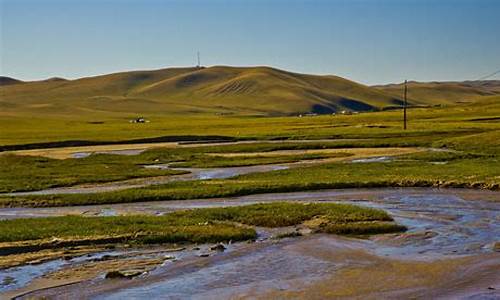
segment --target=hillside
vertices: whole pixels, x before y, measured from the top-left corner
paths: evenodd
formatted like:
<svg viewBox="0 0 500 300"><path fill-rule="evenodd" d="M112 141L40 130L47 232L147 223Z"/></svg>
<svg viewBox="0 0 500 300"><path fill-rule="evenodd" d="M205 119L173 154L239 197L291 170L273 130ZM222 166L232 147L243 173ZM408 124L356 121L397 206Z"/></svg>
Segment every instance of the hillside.
<svg viewBox="0 0 500 300"><path fill-rule="evenodd" d="M171 68L147 71L131 71L71 80L55 78L39 81L26 82L7 77L0 77L0 108L3 115L30 114L57 115L116 114L121 115L195 113L254 115L294 115L308 113L316 113L321 114L342 111L374 111L400 107L403 87L399 84L370 87L336 76L323 76L294 73L268 67L237 67L216 66L205 68ZM500 81L470 81L466 82L433 82L427 83L409 82L409 104L414 105L429 105L452 104L475 101L488 96L500 95Z"/></svg>
<svg viewBox="0 0 500 300"><path fill-rule="evenodd" d="M9 85L22 83L24 82L13 78L4 76L0 76L0 86L4 86Z"/></svg>
<svg viewBox="0 0 500 300"><path fill-rule="evenodd" d="M452 104L476 102L484 97L500 95L500 80L487 80L483 81L444 82L415 82L413 81L408 83L408 97L413 103L425 105L448 105ZM403 84L391 84L387 85L372 86L379 90L395 96L401 95L403 90Z"/></svg>
<svg viewBox="0 0 500 300"><path fill-rule="evenodd" d="M141 114L154 113L197 113L277 115L286 115L312 112L317 113L329 113L343 110L360 111L373 111L401 105L401 100L382 91L335 76L321 76L293 73L267 67L249 67L245 68L217 66L206 68L172 68L149 71L138 71L118 73L74 80L54 79L16 84L0 85L0 107L7 113L29 112L34 113L55 114L112 112L116 113L123 112Z"/></svg>

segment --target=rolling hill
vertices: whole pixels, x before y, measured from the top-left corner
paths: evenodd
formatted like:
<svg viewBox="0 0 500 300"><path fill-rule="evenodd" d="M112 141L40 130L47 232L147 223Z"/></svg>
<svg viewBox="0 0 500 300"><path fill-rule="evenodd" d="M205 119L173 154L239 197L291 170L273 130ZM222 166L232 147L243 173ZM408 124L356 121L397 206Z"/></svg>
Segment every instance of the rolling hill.
<svg viewBox="0 0 500 300"><path fill-rule="evenodd" d="M17 114L22 113L50 115L99 114L163 114L196 113L254 115L293 115L307 113L329 113L341 111L375 111L397 107L401 107L402 85L393 85L370 87L336 76L323 76L294 73L268 67L240 67L215 66L206 68L170 68L147 71L131 71L71 80L56 78L39 81L26 82L7 77L0 77L0 111L4 114ZM410 83L409 104L420 105L448 104L472 100L480 97L500 94L500 81L484 81L482 82Z"/></svg>
<svg viewBox="0 0 500 300"><path fill-rule="evenodd" d="M6 112L30 111L34 113L55 114L112 112L149 113L200 113L276 115L286 115L312 112L317 113L329 113L342 110L361 111L374 111L401 105L401 100L382 91L335 76L321 76L293 73L267 67L236 67L216 66L207 68L172 68L149 71L138 71L118 73L74 80L55 79L30 82L15 82L0 85L0 107Z"/></svg>
<svg viewBox="0 0 500 300"><path fill-rule="evenodd" d="M9 85L22 83L24 82L13 78L4 76L0 76L0 86L4 86Z"/></svg>
<svg viewBox="0 0 500 300"><path fill-rule="evenodd" d="M485 97L497 95L500 95L500 80L487 80L483 81L444 82L416 82L414 81L408 82L408 98L413 104L430 105L445 105L475 102ZM379 90L395 96L401 95L403 88L403 84L391 84L387 85L372 86Z"/></svg>

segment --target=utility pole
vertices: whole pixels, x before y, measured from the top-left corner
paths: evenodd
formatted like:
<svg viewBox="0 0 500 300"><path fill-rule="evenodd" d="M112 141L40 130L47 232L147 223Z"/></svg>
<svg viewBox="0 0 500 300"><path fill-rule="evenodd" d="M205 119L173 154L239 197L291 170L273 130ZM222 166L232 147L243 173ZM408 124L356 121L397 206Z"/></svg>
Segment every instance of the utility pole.
<svg viewBox="0 0 500 300"><path fill-rule="evenodd" d="M404 130L408 129L407 128L407 80L405 80L404 85L404 118Z"/></svg>
<svg viewBox="0 0 500 300"><path fill-rule="evenodd" d="M200 60L200 53L198 50L197 55L197 67L200 68L201 67Z"/></svg>

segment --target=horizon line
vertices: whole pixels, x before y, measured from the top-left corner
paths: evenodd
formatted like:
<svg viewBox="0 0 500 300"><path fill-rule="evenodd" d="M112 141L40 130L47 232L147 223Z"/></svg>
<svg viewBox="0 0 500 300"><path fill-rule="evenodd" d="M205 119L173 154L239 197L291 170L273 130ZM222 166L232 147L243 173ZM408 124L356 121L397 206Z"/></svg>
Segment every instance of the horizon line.
<svg viewBox="0 0 500 300"><path fill-rule="evenodd" d="M330 73L309 73L290 70L269 65L221 65L217 64L215 65L187 66L175 65L156 68L142 68L121 70L107 72L105 73L91 74L79 77L69 77L56 75L54 76L49 76L38 79L25 79L7 74L7 75L0 74L0 77L6 77L26 83L39 82L54 79L58 79L70 81L116 74L135 72L151 72L169 69L201 69L218 67L237 68L268 68L297 74L319 76L334 76L338 77L368 86L376 86L396 84L402 84L406 79L408 82L431 83L461 82L474 81L499 81L500 78L485 79L473 79L451 80L416 80L405 78L400 81L402 82L390 82L370 84L344 76ZM494 75L498 75L498 71L493 74ZM483 77L475 77L479 78Z"/></svg>

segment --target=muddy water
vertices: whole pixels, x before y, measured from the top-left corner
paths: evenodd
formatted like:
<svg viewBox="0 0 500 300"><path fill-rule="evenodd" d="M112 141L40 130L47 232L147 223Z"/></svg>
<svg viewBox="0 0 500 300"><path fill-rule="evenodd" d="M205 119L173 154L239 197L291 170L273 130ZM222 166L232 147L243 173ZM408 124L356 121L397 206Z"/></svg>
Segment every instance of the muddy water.
<svg viewBox="0 0 500 300"><path fill-rule="evenodd" d="M386 258L415 261L435 261L445 259L456 259L465 255L469 256L495 254L493 248L494 243L500 241L500 203L483 200L500 200L500 193L488 192L421 189L382 189L380 190L352 190L260 195L236 198L226 201L236 204L271 201L341 201L385 209L393 215L397 221L408 226L409 232L398 236L390 235L381 236L368 240L355 240L322 235L301 238L286 242L272 244L250 251L241 251L238 255L171 277L166 274L150 281L146 280L134 286L107 292L103 290L100 299L136 299L146 296L168 295L174 298L196 297L210 299L214 297L227 298L245 296L262 296L263 291L292 291L318 282L344 268L371 264L380 259ZM496 284L500 289L500 276L496 276L491 284ZM196 202L200 204L212 205L210 200ZM497 255L498 263L492 263L495 268L500 265L500 255ZM368 251L357 255L351 255L357 251ZM352 254L339 255L348 252Z"/></svg>
<svg viewBox="0 0 500 300"><path fill-rule="evenodd" d="M500 271L500 254L495 249L495 243L500 241L500 192L452 189L404 188L400 189L354 189L256 195L232 198L139 203L102 206L46 209L39 215L60 215L68 213L99 213L114 214L135 213L162 214L179 209L250 204L269 201L346 202L385 209L392 214L397 221L408 226L409 232L396 235L382 235L366 240L338 237L331 235L314 235L276 241L261 233L262 239L254 244L240 243L232 245L226 252L203 258L191 254L177 262L159 267L148 275L128 281L115 281L97 280L36 292L30 296L48 296L61 297L65 295L82 296L101 299L136 299L146 297L194 298L205 299L243 297L274 298L275 294L288 293L315 292L310 288L329 280L340 280L345 277L346 270L363 270L362 274L375 274L370 280L376 281L385 276L394 276L408 280L393 287L390 279L380 283L392 291L402 289L401 284L411 284L405 291L419 292L411 295L431 295L424 290L440 295L455 295L448 298L495 299L500 298ZM36 215L41 211L37 209L12 210L1 209L0 214ZM366 278L357 279L349 277L354 287L358 283L366 286ZM380 267L392 271L389 275L380 274Z"/></svg>
<svg viewBox="0 0 500 300"><path fill-rule="evenodd" d="M110 252L100 252L102 253L92 254L75 258L71 262L63 259L59 259L50 261L35 265L27 265L15 267L0 271L0 292L3 292L20 288L28 284L34 279L49 273L60 269L71 264L80 263L97 259L104 257L102 256L113 254Z"/></svg>

